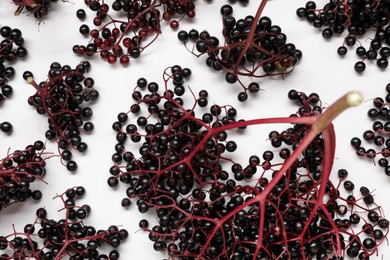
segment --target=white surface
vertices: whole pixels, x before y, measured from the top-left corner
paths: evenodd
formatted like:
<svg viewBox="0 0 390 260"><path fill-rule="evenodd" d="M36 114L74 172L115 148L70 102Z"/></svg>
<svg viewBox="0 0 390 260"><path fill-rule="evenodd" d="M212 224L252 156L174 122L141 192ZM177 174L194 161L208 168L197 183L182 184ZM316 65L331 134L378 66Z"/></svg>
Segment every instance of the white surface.
<svg viewBox="0 0 390 260"><path fill-rule="evenodd" d="M145 216L140 214L135 206L125 211L120 204L121 198L125 196L125 186L112 190L106 183L115 143L115 132L110 128L118 113L128 110L135 81L140 77L145 77L150 81L162 82L162 75L164 68L176 64L192 69L193 75L188 84L196 91L205 87L210 93L209 102L234 105L238 110L240 116L247 119L251 118L273 116L287 116L296 111L287 98L287 91L293 88L308 93L317 92L325 104L329 104L350 90L360 90L364 95L366 100L385 95L385 87L389 80L389 69L383 73L375 64L367 64L367 68L363 75L358 75L352 70L357 58L352 49L344 59L339 58L336 51L343 40L340 36L326 42L314 27L296 17L295 10L305 4L307 0L275 0L268 3L263 14L271 17L273 23L280 25L290 41L303 51L303 59L296 67L294 72L283 80L279 78L265 78L260 80L262 91L255 97L250 97L247 103L241 104L235 99L240 87L235 87L225 84L223 73L213 73L204 64L205 57L197 59L186 50L177 40L177 32L172 30L163 22L163 34L128 67L124 67L119 64L110 65L97 57L90 59L93 67L88 75L95 79L97 89L101 95L97 103L91 107L95 113L91 121L96 125L93 134L82 136L89 146L87 153L83 155L73 152L80 169L74 174L69 173L56 158L48 161L48 171L45 179L49 185L35 183L33 187L39 187L44 193L43 199L37 203L30 201L7 208L0 215L0 235L12 233L12 223L19 230L23 229L23 224L34 220L35 210L39 207L47 207L50 218L57 218L57 211L61 206L60 201L51 199L56 193L60 193L73 186L82 185L86 188L87 194L80 203L89 203L92 208L92 214L85 222L100 228L105 228L112 224L121 225L129 230L130 238L119 249L123 259L164 259L165 254L155 253L146 233L138 231L138 221ZM43 22L39 26L33 17L24 15L17 17L13 16L14 8L10 0L2 0L0 4L0 26L8 25L22 30L29 54L26 59L15 64L16 76L9 84L14 87L14 95L4 103L0 110L0 122L7 120L13 124L15 132L9 137L0 131L0 157L4 157L8 149L21 149L39 139L43 139L47 126L47 118L38 114L27 103L27 98L36 91L22 80L22 73L26 70L32 70L38 82L45 79L50 63L54 61L75 66L82 59L73 54L71 49L74 44L86 44L89 40L79 34L78 29L82 23L75 17L76 9L83 7L82 0L76 0L72 3L57 2ZM337 146L334 172L341 168L346 168L350 173L350 179L358 186L364 185L375 191L375 200L388 215L390 211L389 195L390 179L379 167L375 167L369 162L356 157L349 144L351 137L359 136L372 126L365 113L371 105L369 101L344 113L334 121L337 134ZM183 21L178 29L207 29L210 33L219 35L221 28L221 19L218 0L211 5L199 0L197 4L197 15L195 19ZM254 15L258 1L252 0L249 6L243 7L238 4L233 5L235 18L242 18L249 14ZM248 137L248 147L257 142L264 143L270 129L281 130L283 126L261 127L264 131ZM386 247L381 250L385 259L390 258L390 247ZM87 10L87 23L91 25L92 13ZM54 151L55 146L52 142L46 149ZM241 143L240 150L248 149ZM372 259L381 259L381 255L372 257Z"/></svg>

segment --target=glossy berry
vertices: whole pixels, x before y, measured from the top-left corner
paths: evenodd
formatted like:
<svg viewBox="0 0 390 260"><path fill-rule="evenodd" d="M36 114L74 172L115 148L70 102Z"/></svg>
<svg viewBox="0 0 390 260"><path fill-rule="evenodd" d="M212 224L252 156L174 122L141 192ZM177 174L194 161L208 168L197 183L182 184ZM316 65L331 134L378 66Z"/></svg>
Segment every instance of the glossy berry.
<svg viewBox="0 0 390 260"><path fill-rule="evenodd" d="M0 123L0 130L5 133L10 134L12 133L13 129L13 127L11 123L7 122L4 122Z"/></svg>

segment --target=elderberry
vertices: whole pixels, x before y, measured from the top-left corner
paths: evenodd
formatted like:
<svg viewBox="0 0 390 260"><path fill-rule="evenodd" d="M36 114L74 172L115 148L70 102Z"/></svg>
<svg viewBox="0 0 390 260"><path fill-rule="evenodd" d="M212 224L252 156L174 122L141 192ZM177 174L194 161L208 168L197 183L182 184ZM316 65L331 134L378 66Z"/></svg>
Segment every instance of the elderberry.
<svg viewBox="0 0 390 260"><path fill-rule="evenodd" d="M10 134L12 133L13 128L12 124L6 121L1 123L0 124L0 130L5 133Z"/></svg>

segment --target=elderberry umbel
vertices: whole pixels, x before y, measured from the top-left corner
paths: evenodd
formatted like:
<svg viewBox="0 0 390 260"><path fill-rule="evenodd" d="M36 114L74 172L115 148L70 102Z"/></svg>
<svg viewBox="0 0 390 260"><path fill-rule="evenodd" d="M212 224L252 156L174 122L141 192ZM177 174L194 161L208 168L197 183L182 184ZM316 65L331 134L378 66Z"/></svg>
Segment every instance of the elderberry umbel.
<svg viewBox="0 0 390 260"><path fill-rule="evenodd" d="M35 108L38 114L45 114L48 118L48 129L45 134L47 139L56 141L61 152L61 158L69 171L75 171L77 168L77 163L72 158L72 148L80 152L85 152L88 147L86 143L82 141L82 134L92 132L95 126L90 120L93 114L93 112L90 106L99 98L99 92L94 88L95 82L92 77L88 77L84 74L89 71L91 64L87 61L80 62L73 70L69 65L62 65L57 62L53 62L48 73L48 79L36 84L32 72L26 71L23 75L24 79L36 89L36 93L28 98L28 103Z"/></svg>
<svg viewBox="0 0 390 260"><path fill-rule="evenodd" d="M304 18L316 28L321 28L326 27L322 31L322 35L325 39L329 39L334 35L345 35L343 43L336 52L341 56L345 56L349 48L357 44L359 45L356 49L356 54L361 60L355 63L354 70L360 73L364 71L366 67L365 62L366 60L375 62L380 69L384 69L388 67L388 59L390 55L389 41L390 37L390 28L388 12L390 6L390 2L386 0L370 1L335 1L331 0L321 8L317 6L314 1L308 1L304 7L300 7L297 12L298 17ZM375 37L369 39L370 45L365 47L361 44L367 40L360 41L366 33L371 30L375 30Z"/></svg>
<svg viewBox="0 0 390 260"><path fill-rule="evenodd" d="M186 17L192 18L196 15L195 8L195 1L191 0L172 0L168 1L164 0L143 1L133 0L128 1L120 0L116 0L112 2L111 7L103 1L95 0L84 0L85 3L91 11L95 12L95 16L93 19L93 29L86 24L80 25L80 33L85 36L89 35L92 39L87 45L77 45L73 46L74 53L84 56L90 56L98 54L111 65L119 61L123 66L129 64L131 59L137 59L146 48L155 41L158 36L162 31L161 27L162 23L169 22L170 27L174 29L178 27L181 20ZM77 16L84 20L85 15L78 11Z"/></svg>
<svg viewBox="0 0 390 260"><path fill-rule="evenodd" d="M85 189L81 186L76 186L55 197L60 199L63 204L63 208L59 210L64 212L64 218L57 220L51 219L46 209L42 208L37 209L35 221L25 225L23 231L17 231L14 227L14 232L8 235L4 234L0 234L0 249L3 253L0 258L3 259L68 259L72 260L81 259L119 259L120 254L117 249L128 236L128 231L112 224L106 229L97 229L93 226L85 224L85 220L91 212L91 208L88 204L80 205L76 205L76 200L84 195ZM107 253L107 245L110 249Z"/></svg>
<svg viewBox="0 0 390 260"><path fill-rule="evenodd" d="M339 169L340 182L333 183L329 178L333 168L329 162L334 159L333 127L326 127L342 107L356 105L362 101L361 95L353 91L325 110L316 92L309 95L294 90L289 92L289 98L297 101L300 106L297 112L289 117L243 120L237 120L238 111L233 106L208 105L208 92L204 90L193 94L184 82L191 70L175 65L164 71L164 87L140 77L132 96L133 100L129 110L118 114L118 120L111 125L116 132L115 152L112 156L113 165L110 169L109 186L114 187L122 183L128 187L122 205L128 207L133 199L140 213L153 212L157 214L158 224L151 227L142 219L138 225L147 232L155 250L168 252L170 258L197 259L273 259L280 258L309 259L314 258L323 259L358 254L365 256L375 254L388 232L388 223L379 210L372 210L369 205L374 205L374 198L366 187L359 196L342 198L337 188L343 183L348 192L353 191L353 183L346 179L348 171ZM235 161L232 154L239 149L239 143L229 137L229 133L265 123L291 123L292 127L284 131L270 133L269 137L274 148L250 156L246 162ZM357 246L349 243L347 239L363 242ZM195 100L189 104L185 94L190 94ZM362 228L356 224L360 221L368 224Z"/></svg>
<svg viewBox="0 0 390 260"><path fill-rule="evenodd" d="M15 15L19 15L23 12L25 11L29 14L33 14L34 17L40 21L48 14L51 3L55 3L59 1L57 0L12 0L13 2L17 7L16 12L15 10ZM63 2L68 1L66 0L62 0Z"/></svg>
<svg viewBox="0 0 390 260"><path fill-rule="evenodd" d="M33 144L28 146L23 150L16 150L11 153L8 153L6 157L0 159L0 211L4 208L18 202L23 202L30 198L36 200L40 200L42 196L42 192L38 189L33 189L33 183L37 180L43 181L43 178L46 173L46 161L49 157L44 154L44 143L41 141L37 141Z"/></svg>
<svg viewBox="0 0 390 260"><path fill-rule="evenodd" d="M180 191L188 193L193 187L195 179L199 181L212 177L218 179L227 177L227 173L218 168L220 163L216 163L213 167L208 166L204 158L211 155L216 160L223 152L234 152L236 145L234 141L229 141L226 131L216 137L210 138L201 150L195 152L199 155L192 160L194 165L203 174L197 179L186 165L177 163L180 159L191 154L196 145L207 135L204 131L208 128L220 125L226 125L237 121L237 112L235 108L230 106L220 106L216 105L208 106L208 93L204 90L200 91L193 105L186 106L193 109L184 109L185 94L191 95L190 90L185 87L185 81L191 74L191 70L176 65L167 69L164 73L164 86L160 87L157 82L149 82L144 78L138 79L136 87L132 95L133 103L128 111L119 113L117 121L113 123L112 128L117 132L116 139L115 152L112 157L114 165L110 170L112 176L108 180L109 186L116 186L120 180L125 183L133 183L130 188L135 191L127 193L137 192L133 197L144 192L138 190L137 178L130 173L141 171L146 173L139 177L140 184L144 181L145 189L152 191L156 189L157 182L167 180L181 176L182 180L173 186L181 186ZM160 165L167 168L167 172L160 176L156 176L153 172L158 171ZM210 108L202 113L199 117L195 117L195 108L209 107ZM133 150L138 150L141 157L135 155ZM145 199L157 194L150 194ZM131 121L129 117L137 117ZM147 205L141 203L141 207ZM127 146L129 142L133 144Z"/></svg>
<svg viewBox="0 0 390 260"><path fill-rule="evenodd" d="M351 140L351 145L358 156L365 157L377 164L382 168L387 176L390 176L390 167L388 159L390 155L390 88L390 84L388 84L385 89L387 94L383 97L377 97L372 100L372 107L368 110L367 115L372 121L372 125L370 129L368 129L362 134L362 138L354 137Z"/></svg>
<svg viewBox="0 0 390 260"><path fill-rule="evenodd" d="M242 86L244 90L238 94L238 101L245 101L248 97L248 93L257 93L260 89L259 85L256 81L246 85L241 78L259 78L274 75L285 75L293 71L294 67L302 57L302 52L296 48L294 44L288 43L287 37L279 26L272 23L271 19L265 16L261 17L261 12L265 5L260 6L255 16L249 15L244 18L236 19L233 15L233 9L231 5L223 5L220 10L222 17L222 30L224 38L222 42L215 36L210 35L206 30L199 32L195 29L188 31L181 30L178 34L178 39L183 42L190 51L198 57L203 55L207 55L206 63L213 71L222 71L225 75L226 83L233 84L237 83ZM195 48L188 48L188 41L193 42Z"/></svg>

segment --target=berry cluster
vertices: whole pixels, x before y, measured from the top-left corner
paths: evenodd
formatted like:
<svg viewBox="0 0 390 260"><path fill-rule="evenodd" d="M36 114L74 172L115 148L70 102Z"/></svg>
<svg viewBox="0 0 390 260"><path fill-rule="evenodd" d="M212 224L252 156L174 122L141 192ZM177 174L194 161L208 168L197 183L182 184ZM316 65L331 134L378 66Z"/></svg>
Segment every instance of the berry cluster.
<svg viewBox="0 0 390 260"><path fill-rule="evenodd" d="M390 155L390 107L389 109L390 101L390 83L386 87L386 94L385 98L379 97L374 98L372 103L373 107L370 108L367 113L368 117L373 120L371 129L367 130L362 134L362 138L355 137L351 138L351 146L355 149L357 156L363 156L370 159L374 162L377 162L379 166L383 168L386 175L390 177L390 167L388 159ZM367 143L373 147L366 148L362 143L362 139ZM380 156L380 159L376 159L376 156Z"/></svg>
<svg viewBox="0 0 390 260"><path fill-rule="evenodd" d="M4 38L0 43L0 89L1 87L0 96L0 104L6 99L10 97L13 93L13 89L9 84L8 86L8 81L14 76L15 72L14 68L11 66L7 66L7 63L14 61L18 58L24 58L27 54L27 50L24 46L24 40L22 36L22 32L16 28L12 29L12 28L8 26L4 26L0 28L0 36ZM8 122L4 122L0 124L0 130L6 133L12 133L12 125Z"/></svg>
<svg viewBox="0 0 390 260"><path fill-rule="evenodd" d="M130 64L130 59L137 59L148 46L153 43L161 32L161 21L170 22L170 27L174 29L178 27L181 20L185 17L191 18L195 16L195 5L193 0L164 0L142 1L132 0L128 1L120 0L116 0L112 3L111 7L103 1L95 0L84 0L85 3L91 11L95 12L96 14L93 20L94 29L90 30L89 26L86 24L81 25L79 30L82 35L92 37L92 41L86 45L73 45L73 52L79 55L91 56L99 53L101 57L112 65L118 61L123 65ZM79 9L76 14L79 19L84 20L86 16L85 10ZM177 19L173 18L180 17Z"/></svg>
<svg viewBox="0 0 390 260"><path fill-rule="evenodd" d="M0 236L0 250L5 251L0 257L2 259L62 259L66 257L71 260L82 259L119 259L120 255L116 249L128 235L127 230L119 228L113 225L105 230L98 230L93 226L86 225L84 221L88 216L91 210L90 206L85 204L81 206L76 205L75 199L84 195L85 191L84 187L78 186L67 190L56 197L60 198L64 206L65 214L64 219L56 220L48 218L46 209L40 207L36 212L37 219L33 222L25 225L23 232L16 231L15 227L12 235ZM108 245L113 248L108 255L100 251L104 245Z"/></svg>
<svg viewBox="0 0 390 260"><path fill-rule="evenodd" d="M343 45L338 48L337 53L341 56L345 56L348 51L347 47L351 47L358 43L359 47L356 48L356 54L361 60L355 63L354 70L359 73L364 71L366 67L365 60L372 61L376 61L377 66L381 69L388 68L390 53L389 43L390 45L389 21L388 10L390 7L389 1L380 0L376 1L330 1L321 8L317 8L315 1L308 1L305 7L298 8L297 13L299 17L304 18L316 28L326 27L322 31L322 36L326 39L330 39L334 34L341 35L347 30L347 35L344 39ZM370 39L370 45L368 49L363 46L359 40L364 34L371 29L375 30L375 35L373 39Z"/></svg>
<svg viewBox="0 0 390 260"><path fill-rule="evenodd" d="M161 4L163 8L162 19L167 22L171 22L169 24L172 29L177 29L181 20L186 17L193 18L196 14L195 9L195 5L194 0L160 0L160 4ZM177 19L172 19L176 16L180 17ZM206 0L206 2L210 2L210 0Z"/></svg>
<svg viewBox="0 0 390 260"><path fill-rule="evenodd" d="M264 6L260 5L259 10L255 16L248 15L243 19L236 19L233 15L233 9L231 5L223 5L220 10L223 22L223 31L224 41L221 46L218 37L212 36L206 31L199 32L194 29L187 31L181 30L178 34L178 39L186 44L188 40L193 41L196 49L199 54L193 53L198 57L205 54L207 55L206 64L215 71L224 71L227 83L232 84L237 82L243 87L244 91L238 94L238 101L246 101L248 97L247 91L253 93L258 92L260 88L258 82L252 82L247 86L239 79L242 77L252 77L257 78L274 75L284 75L292 71L297 63L302 57L302 52L296 48L294 44L287 42L287 37L278 25L273 25L271 19L265 16L260 18L261 11Z"/></svg>
<svg viewBox="0 0 390 260"><path fill-rule="evenodd" d="M32 190L31 185L35 180L39 180L43 181L43 178L46 172L45 168L46 164L45 160L49 157L44 158L44 143L41 141L36 141L33 145L29 145L23 150L17 150L7 155L7 156L0 160L0 211L6 207L17 202L23 202L32 197L35 200L40 200L42 196L42 192L39 190Z"/></svg>
<svg viewBox="0 0 390 260"><path fill-rule="evenodd" d="M33 14L34 17L40 21L48 14L49 10L50 4L54 2L58 2L58 0L12 0L15 5L18 6L15 12L15 16L20 14L25 10L26 10L28 14ZM66 0L61 0L64 1L68 1Z"/></svg>
<svg viewBox="0 0 390 260"><path fill-rule="evenodd" d="M61 149L61 159L67 161L66 166L69 171L75 171L77 168L77 163L72 158L72 153L69 148L73 148L80 152L85 152L88 147L86 143L82 141L81 133L88 133L94 130L94 124L90 120L93 114L92 109L88 105L94 102L99 96L99 92L94 88L95 82L92 78L84 76L90 69L90 62L84 61L78 64L74 70L68 65L61 66L59 62L53 62L48 73L48 79L37 84L34 80L33 74L28 71L24 72L23 76L25 80L35 88L37 92L28 98L28 103L35 108L38 114L45 114L49 117L48 124L48 129L45 134L47 139L57 141L59 149Z"/></svg>
<svg viewBox="0 0 390 260"><path fill-rule="evenodd" d="M121 182L128 186L122 205L128 207L134 199L140 213L147 213L152 207L157 216L158 224L150 228L147 220L141 220L139 226L147 232L155 250L167 252L171 258L180 257L184 259L278 259L340 259L345 254L362 259L376 253L379 245L384 241L389 229L389 223L382 215L369 190L363 187L360 195L353 194L353 182L345 180L348 174L347 170L339 170L340 181L334 184L329 178L332 171L332 162L334 157L333 126L324 126L334 115L344 101L353 104L361 102L361 97L355 93L351 93L342 98L324 112L318 95L314 93L308 95L294 90L289 92L289 98L297 101L300 106L297 113L289 117L246 120L237 120L237 110L231 106L207 105L207 91L201 90L198 95L183 87L186 76L190 74L189 69L175 65L164 72L164 87L161 91L157 82L149 82L144 78L140 78L133 93L134 102L128 112L121 112L112 127L117 132L115 150L108 185L114 187ZM234 161L233 154L238 148L238 143L230 139L228 133L263 123L292 123L292 127L280 132L272 131L269 136L272 145L279 150L278 157L270 150L263 152L261 158L254 153L245 164ZM194 103L186 106L184 93L193 95ZM342 183L349 194L347 198L342 197L338 189ZM325 129L317 130L311 125L322 125ZM137 118L128 123L130 115ZM133 154L138 149L138 155Z"/></svg>

